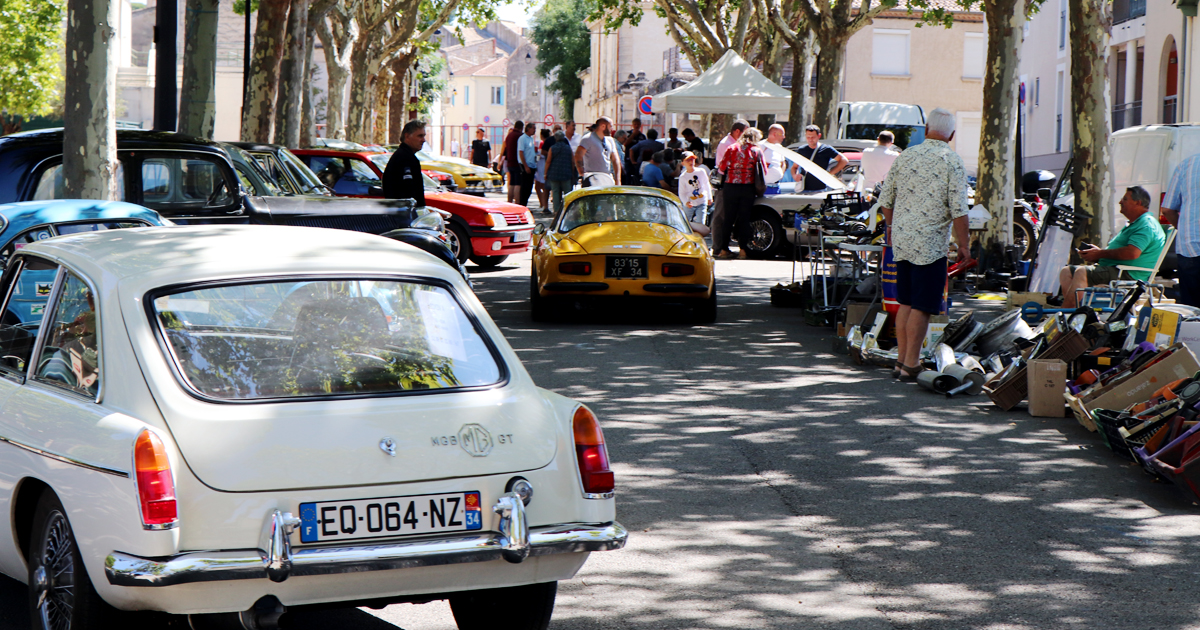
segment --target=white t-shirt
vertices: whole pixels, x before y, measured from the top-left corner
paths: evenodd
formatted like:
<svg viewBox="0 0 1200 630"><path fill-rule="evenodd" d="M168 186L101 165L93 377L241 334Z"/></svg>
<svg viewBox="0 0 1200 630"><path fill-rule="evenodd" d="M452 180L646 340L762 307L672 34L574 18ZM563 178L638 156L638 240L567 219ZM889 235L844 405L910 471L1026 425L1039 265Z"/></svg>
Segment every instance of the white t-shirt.
<svg viewBox="0 0 1200 630"><path fill-rule="evenodd" d="M583 134L577 133L568 139L573 153L578 149L582 140Z"/></svg>
<svg viewBox="0 0 1200 630"><path fill-rule="evenodd" d="M451 155L457 157L459 156L460 150L460 143L456 140L452 140L451 145Z"/></svg>
<svg viewBox="0 0 1200 630"><path fill-rule="evenodd" d="M901 152L893 145L883 146L878 145L863 150L861 160L864 177L864 187L869 188L873 187L885 179L892 165Z"/></svg>
<svg viewBox="0 0 1200 630"><path fill-rule="evenodd" d="M704 165L697 165L693 171L689 173L685 170L681 171L678 177L678 198L688 207L708 206L713 202L713 195L710 183L710 172Z"/></svg>
<svg viewBox="0 0 1200 630"><path fill-rule="evenodd" d="M759 145L763 152L765 161L767 168L764 174L764 180L765 184L770 185L776 184L783 179L785 167L785 159L780 145L769 143L763 140Z"/></svg>

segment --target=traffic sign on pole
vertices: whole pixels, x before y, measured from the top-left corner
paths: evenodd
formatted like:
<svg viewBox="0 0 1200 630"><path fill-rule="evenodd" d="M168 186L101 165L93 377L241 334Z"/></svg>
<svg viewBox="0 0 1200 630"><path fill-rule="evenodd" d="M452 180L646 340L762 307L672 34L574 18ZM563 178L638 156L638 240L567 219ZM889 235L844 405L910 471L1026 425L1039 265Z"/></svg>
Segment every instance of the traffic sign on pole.
<svg viewBox="0 0 1200 630"><path fill-rule="evenodd" d="M641 97L638 101L637 108L639 112L644 115L651 115L654 113L652 109L652 97L649 95Z"/></svg>
<svg viewBox="0 0 1200 630"><path fill-rule="evenodd" d="M504 126L508 126L512 124L510 119L506 118L504 118L501 124Z"/></svg>
<svg viewBox="0 0 1200 630"><path fill-rule="evenodd" d="M547 114L544 118L544 125L549 126L554 124L555 120L554 116L551 114Z"/></svg>
<svg viewBox="0 0 1200 630"><path fill-rule="evenodd" d="M468 131L469 129L469 125L468 123L464 123L462 126L462 128L464 131Z"/></svg>

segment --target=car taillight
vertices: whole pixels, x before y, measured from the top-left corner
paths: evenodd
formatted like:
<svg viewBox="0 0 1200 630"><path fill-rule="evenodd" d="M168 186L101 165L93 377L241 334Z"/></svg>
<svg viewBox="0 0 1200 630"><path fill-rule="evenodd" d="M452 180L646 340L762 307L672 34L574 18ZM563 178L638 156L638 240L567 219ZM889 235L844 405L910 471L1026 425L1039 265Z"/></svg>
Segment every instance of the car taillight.
<svg viewBox="0 0 1200 630"><path fill-rule="evenodd" d="M178 519L175 492L169 460L163 442L152 431L144 430L135 441L134 450L134 460L137 486L143 523L146 528L158 529L175 524Z"/></svg>
<svg viewBox="0 0 1200 630"><path fill-rule="evenodd" d="M573 420L573 429L581 480L584 492L588 495L605 495L613 492L615 485L614 475L609 466L608 456L602 431L596 418L592 412L581 406L576 410Z"/></svg>
<svg viewBox="0 0 1200 630"><path fill-rule="evenodd" d="M587 262L565 262L559 264L559 272L563 274L578 275L590 275L591 271L591 264Z"/></svg>
<svg viewBox="0 0 1200 630"><path fill-rule="evenodd" d="M675 263L664 263L662 267L662 275L665 277L676 277L694 275L694 265Z"/></svg>

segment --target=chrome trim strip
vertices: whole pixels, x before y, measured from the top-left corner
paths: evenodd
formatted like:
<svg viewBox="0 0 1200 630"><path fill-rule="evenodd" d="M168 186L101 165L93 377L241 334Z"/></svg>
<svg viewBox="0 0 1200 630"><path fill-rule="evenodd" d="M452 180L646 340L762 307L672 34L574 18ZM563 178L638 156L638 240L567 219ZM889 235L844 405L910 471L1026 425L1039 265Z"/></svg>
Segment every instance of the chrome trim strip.
<svg viewBox="0 0 1200 630"><path fill-rule="evenodd" d="M500 560L507 540L500 533L490 533L433 538L370 546L309 548L293 550L291 576L325 575L401 569ZM144 558L114 551L105 560L105 573L110 584L131 587L157 587L200 582L247 579L268 579L267 554L255 549L187 553L165 558ZM615 550L625 546L629 532L616 521L599 524L573 523L531 528L528 535L530 556Z"/></svg>
<svg viewBox="0 0 1200 630"><path fill-rule="evenodd" d="M42 450L41 449L18 442L6 437L0 436L0 441L47 458L99 472L125 478L129 478L131 476L129 472L85 462Z"/></svg>

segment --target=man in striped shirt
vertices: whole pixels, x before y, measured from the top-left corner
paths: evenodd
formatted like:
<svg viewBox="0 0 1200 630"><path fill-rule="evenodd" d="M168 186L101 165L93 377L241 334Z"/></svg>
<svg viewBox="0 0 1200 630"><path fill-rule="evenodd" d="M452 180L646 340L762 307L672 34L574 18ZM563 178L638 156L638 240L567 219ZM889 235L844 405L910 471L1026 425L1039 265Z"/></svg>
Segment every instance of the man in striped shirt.
<svg viewBox="0 0 1200 630"><path fill-rule="evenodd" d="M1162 202L1162 216L1178 230L1175 240L1177 259L1177 281L1178 301L1191 306L1200 306L1200 155L1194 155L1181 162L1172 175Z"/></svg>

